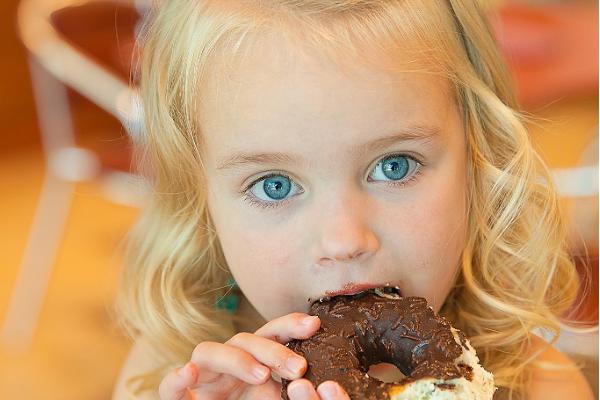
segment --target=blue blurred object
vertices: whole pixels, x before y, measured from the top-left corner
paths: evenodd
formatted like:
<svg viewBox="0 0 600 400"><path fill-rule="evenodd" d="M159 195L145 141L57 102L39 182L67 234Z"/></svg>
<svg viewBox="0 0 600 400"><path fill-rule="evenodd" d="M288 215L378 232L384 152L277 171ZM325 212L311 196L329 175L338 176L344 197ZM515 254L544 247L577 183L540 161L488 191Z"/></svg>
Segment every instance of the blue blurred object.
<svg viewBox="0 0 600 400"><path fill-rule="evenodd" d="M239 302L239 297L233 290L238 288L238 286L234 279L235 278L230 278L226 281L225 286L229 288L225 295L217 299L214 306L218 309L221 309L229 313L235 313L237 309Z"/></svg>

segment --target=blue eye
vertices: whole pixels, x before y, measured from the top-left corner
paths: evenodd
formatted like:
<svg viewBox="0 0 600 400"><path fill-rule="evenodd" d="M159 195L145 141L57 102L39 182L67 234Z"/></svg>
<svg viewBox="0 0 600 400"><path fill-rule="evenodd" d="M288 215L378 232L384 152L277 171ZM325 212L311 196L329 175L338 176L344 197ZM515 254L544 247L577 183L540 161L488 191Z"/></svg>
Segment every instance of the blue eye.
<svg viewBox="0 0 600 400"><path fill-rule="evenodd" d="M257 200L256 201L267 203L279 203L284 199L292 192L294 188L298 189L298 186L294 183L290 177L282 174L271 174L263 177L251 184L247 191L250 192L250 196L254 196Z"/></svg>
<svg viewBox="0 0 600 400"><path fill-rule="evenodd" d="M263 182L262 188L265 193L272 199L276 200L280 200L286 197L289 193L291 189L291 181L288 177L282 176L271 176L273 177L266 178Z"/></svg>
<svg viewBox="0 0 600 400"><path fill-rule="evenodd" d="M272 173L257 179L241 191L244 199L252 205L264 208L276 208L281 206L288 202L292 197L301 191L298 185L287 175L280 173ZM393 154L383 158L376 165L372 173L369 174L369 181L377 181L381 180L393 187L402 187L417 179L420 172L422 163L410 156L399 154Z"/></svg>
<svg viewBox="0 0 600 400"><path fill-rule="evenodd" d="M374 172L368 176L373 177L386 178L392 181L399 181L406 177L411 172L418 168L419 164L420 163L411 157L405 155L396 155L391 155L384 158L375 166ZM382 172L378 173L380 168Z"/></svg>

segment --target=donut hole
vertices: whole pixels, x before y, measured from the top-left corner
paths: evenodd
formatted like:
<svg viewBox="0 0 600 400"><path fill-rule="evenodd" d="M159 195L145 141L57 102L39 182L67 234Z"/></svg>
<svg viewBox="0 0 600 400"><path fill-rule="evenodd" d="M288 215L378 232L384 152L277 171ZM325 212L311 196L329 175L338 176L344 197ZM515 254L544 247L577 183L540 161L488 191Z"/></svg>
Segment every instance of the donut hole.
<svg viewBox="0 0 600 400"><path fill-rule="evenodd" d="M388 363L379 363L370 365L367 373L371 377L385 383L392 383L397 382L406 377L395 365Z"/></svg>

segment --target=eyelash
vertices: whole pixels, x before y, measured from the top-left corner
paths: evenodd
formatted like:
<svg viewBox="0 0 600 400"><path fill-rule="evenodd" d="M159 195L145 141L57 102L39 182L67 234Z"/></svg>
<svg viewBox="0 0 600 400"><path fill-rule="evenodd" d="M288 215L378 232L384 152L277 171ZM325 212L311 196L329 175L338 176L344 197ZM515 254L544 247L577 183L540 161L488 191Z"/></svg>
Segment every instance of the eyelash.
<svg viewBox="0 0 600 400"><path fill-rule="evenodd" d="M271 201L267 202L257 199L250 194L250 190L256 183L274 176L282 176L292 181L292 178L284 173L274 172L263 176L255 180L244 188L241 192L243 196L243 200L247 202L251 205L265 209L276 209L284 206L294 198L292 196L280 201ZM395 187L404 187L413 183L418 180L422 172L421 170L425 165L425 163L410 155L399 153L394 153L382 157L375 166L377 166L383 159L399 156L411 159L417 163L418 167L411 177L405 180L395 181L386 181L388 186Z"/></svg>

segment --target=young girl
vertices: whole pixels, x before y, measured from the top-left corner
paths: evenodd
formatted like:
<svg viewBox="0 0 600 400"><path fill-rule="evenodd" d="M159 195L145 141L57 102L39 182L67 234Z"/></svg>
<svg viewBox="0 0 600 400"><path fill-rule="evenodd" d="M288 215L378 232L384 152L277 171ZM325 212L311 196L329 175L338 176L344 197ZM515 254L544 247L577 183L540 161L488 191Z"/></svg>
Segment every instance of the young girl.
<svg viewBox="0 0 600 400"><path fill-rule="evenodd" d="M169 0L157 5L144 31L141 83L146 129L144 139L138 146L138 162L152 189L147 207L131 233L118 302L119 317L135 341L116 388L114 398L207 399L278 399L282 386L270 373L293 380L288 389L291 399L347 399L344 389L332 381L315 388L302 377L307 363L284 346L291 338L308 338L318 330L321 321L306 314L310 303L328 292L390 284L398 286L404 296L424 296L434 308L467 334L486 368L494 374L499 398L558 399L591 399L590 389L571 361L531 332L538 328L559 334L559 317L570 306L578 287L578 279L568 254L556 194L546 167L533 150L482 9L472 0ZM238 287L238 307L222 308L233 287Z"/></svg>

